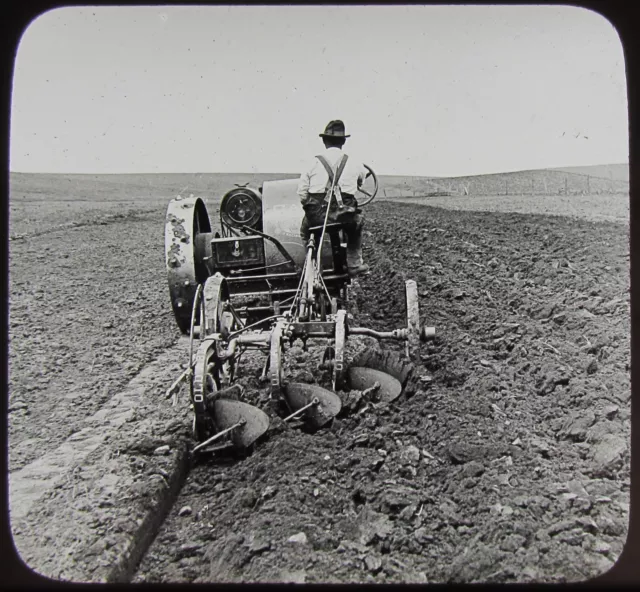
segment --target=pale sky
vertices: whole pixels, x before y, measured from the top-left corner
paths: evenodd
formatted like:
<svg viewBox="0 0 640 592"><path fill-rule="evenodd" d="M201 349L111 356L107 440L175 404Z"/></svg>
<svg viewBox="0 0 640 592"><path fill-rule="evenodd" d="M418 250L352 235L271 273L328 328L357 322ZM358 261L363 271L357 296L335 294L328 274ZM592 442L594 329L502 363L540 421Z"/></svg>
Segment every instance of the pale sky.
<svg viewBox="0 0 640 592"><path fill-rule="evenodd" d="M455 176L537 168L628 162L628 120L623 48L615 29L604 17L581 8L561 6L301 6L102 7L60 8L40 16L26 29L17 52L12 105L10 163L11 171L76 173L217 172L299 173L323 147L318 136L330 119L342 119L350 135L344 149L383 175Z"/></svg>

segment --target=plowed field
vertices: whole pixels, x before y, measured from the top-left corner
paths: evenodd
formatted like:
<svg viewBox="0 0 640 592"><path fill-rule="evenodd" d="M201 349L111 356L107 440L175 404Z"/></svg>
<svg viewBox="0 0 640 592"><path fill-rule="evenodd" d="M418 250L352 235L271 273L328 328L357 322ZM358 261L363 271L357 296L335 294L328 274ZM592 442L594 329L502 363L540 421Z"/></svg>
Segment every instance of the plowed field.
<svg viewBox="0 0 640 592"><path fill-rule="evenodd" d="M625 543L629 513L630 351L628 224L529 214L453 211L421 205L378 202L368 207L365 257L374 270L360 283L355 324L385 330L405 325L404 279L418 281L422 321L437 328L437 341L424 345L413 393L380 410L345 393L345 412L328 427L314 434L273 420L272 429L247 457L220 456L195 465L178 501L140 567L136 582L552 582L585 580L611 568ZM165 205L155 210L138 203L120 218L117 203L105 219L102 210L79 225L10 243L10 470L16 470L61 442L148 362L179 340L166 289L163 236ZM295 348L288 355L290 377L303 382L321 381L318 351ZM242 379L250 398L267 409L266 386L258 382L259 360L248 360Z"/></svg>
<svg viewBox="0 0 640 592"><path fill-rule="evenodd" d="M420 375L429 376L411 397L381 411L362 407L336 420L332 428L312 435L290 429L275 433L246 460L205 463L194 470L173 513L141 567L138 581L325 582L450 582L577 581L605 572L613 563L624 545L628 514L629 368L629 323L626 236L622 226L511 214L456 213L421 206L398 205L391 216L381 203L370 208L367 259L375 268L360 291L358 324L384 330L404 325L404 279L415 278L420 288L423 320L438 327L438 342L424 347ZM299 352L291 375L314 369L320 358Z"/></svg>

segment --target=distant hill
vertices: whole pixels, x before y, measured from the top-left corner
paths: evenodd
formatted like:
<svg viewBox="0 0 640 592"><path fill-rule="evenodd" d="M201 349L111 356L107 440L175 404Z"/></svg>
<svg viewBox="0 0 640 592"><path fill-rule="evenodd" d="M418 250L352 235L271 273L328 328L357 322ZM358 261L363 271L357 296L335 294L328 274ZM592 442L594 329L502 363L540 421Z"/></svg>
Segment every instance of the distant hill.
<svg viewBox="0 0 640 592"><path fill-rule="evenodd" d="M187 196L192 193L210 199L218 199L237 184L248 184L258 188L262 182L269 180L298 178L299 173L243 173L87 174L10 173L10 199L33 201L53 199L90 201L142 199L165 200L179 194ZM629 167L626 163L594 166L568 167L455 177L402 176L379 175L379 197L446 195L508 195L531 194L543 195L572 194L624 193L629 191Z"/></svg>
<svg viewBox="0 0 640 592"><path fill-rule="evenodd" d="M525 194L544 195L577 194L623 193L629 191L629 165L625 164L539 169L480 175L452 177L412 177L386 176L380 177L381 192L383 197L449 194L454 195L466 194L473 195L516 195Z"/></svg>
<svg viewBox="0 0 640 592"><path fill-rule="evenodd" d="M549 169L552 170L603 178L629 182L629 164L610 164L608 165L601 165L570 167L564 167Z"/></svg>

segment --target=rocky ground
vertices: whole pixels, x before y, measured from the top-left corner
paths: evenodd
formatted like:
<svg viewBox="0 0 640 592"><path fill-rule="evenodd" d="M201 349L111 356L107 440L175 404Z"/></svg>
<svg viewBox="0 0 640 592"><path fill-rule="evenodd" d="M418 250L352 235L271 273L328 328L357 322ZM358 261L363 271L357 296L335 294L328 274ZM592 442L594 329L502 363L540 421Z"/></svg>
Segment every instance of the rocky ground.
<svg viewBox="0 0 640 592"><path fill-rule="evenodd" d="M600 575L613 565L625 544L629 513L630 363L629 269L628 225L522 214L451 211L409 204L389 205L381 202L369 206L366 257L374 272L360 283L356 324L386 330L405 324L404 279L418 281L423 323L437 327L437 341L424 346L414 392L386 407L354 403L344 392L345 412L317 434L273 420L269 434L241 459L230 455L202 460L194 467L177 503L137 572L136 582L496 582L574 582ZM304 382L322 381L318 352L294 349L288 353L290 377ZM154 297L143 336L173 335L176 329L165 321L167 306ZM267 408L266 387L258 382L259 364L255 362L246 365L243 379L250 401ZM119 359L136 344L120 340Z"/></svg>

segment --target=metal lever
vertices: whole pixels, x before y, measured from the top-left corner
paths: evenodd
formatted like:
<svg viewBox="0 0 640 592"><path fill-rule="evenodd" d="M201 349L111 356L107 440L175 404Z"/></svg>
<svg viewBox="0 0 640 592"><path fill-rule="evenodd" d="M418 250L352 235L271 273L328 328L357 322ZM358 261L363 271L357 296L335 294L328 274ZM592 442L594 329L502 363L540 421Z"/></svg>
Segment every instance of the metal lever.
<svg viewBox="0 0 640 592"><path fill-rule="evenodd" d="M308 409L313 406L315 406L319 404L319 400L316 396L311 402L290 415L284 419L284 422L287 422L297 416L301 414Z"/></svg>
<svg viewBox="0 0 640 592"><path fill-rule="evenodd" d="M183 372L173 383L167 390L166 393L166 398L170 398L173 393L177 388L180 382L186 378L188 374L191 370L191 368L186 368Z"/></svg>
<svg viewBox="0 0 640 592"><path fill-rule="evenodd" d="M233 447L233 443L227 443L216 447L210 448L209 448L205 451L208 453L212 453L228 449L232 447Z"/></svg>
<svg viewBox="0 0 640 592"><path fill-rule="evenodd" d="M218 439L227 433L233 430L246 424L246 419L241 419L239 422L228 428L222 431L208 439L204 442L196 446L193 450L194 453Z"/></svg>

